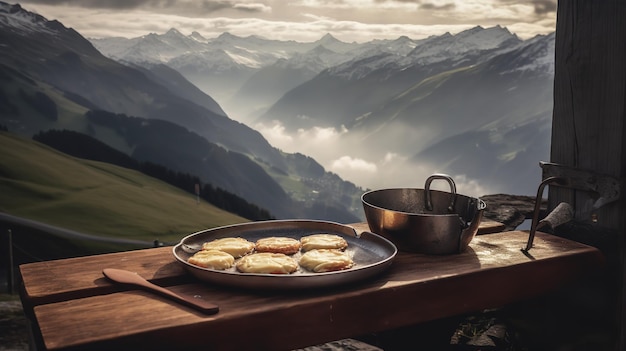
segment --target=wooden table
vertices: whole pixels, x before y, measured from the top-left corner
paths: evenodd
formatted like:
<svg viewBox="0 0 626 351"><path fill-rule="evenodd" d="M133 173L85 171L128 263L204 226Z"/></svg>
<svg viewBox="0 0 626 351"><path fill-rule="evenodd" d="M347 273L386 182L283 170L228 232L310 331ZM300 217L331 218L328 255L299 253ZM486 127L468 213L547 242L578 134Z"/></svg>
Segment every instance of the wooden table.
<svg viewBox="0 0 626 351"><path fill-rule="evenodd" d="M438 256L398 253L390 269L375 277L347 286L300 292L271 292L247 291L211 285L194 280L173 257L170 247L166 247L26 264L19 267L23 282L22 299L26 313L32 318L40 347L50 350L134 348L138 349L269 350L287 350L367 334L506 305L553 291L601 267L605 259L597 249L575 242L538 232L529 256L520 251L529 237L527 231L510 231L476 236L467 252L457 255ZM171 290L207 296L221 308L218 314L208 316L145 291L110 283L102 274L102 269L107 267L131 270L159 285L168 286ZM485 221L481 230L488 233L499 224ZM356 224L359 229L366 229L365 224Z"/></svg>

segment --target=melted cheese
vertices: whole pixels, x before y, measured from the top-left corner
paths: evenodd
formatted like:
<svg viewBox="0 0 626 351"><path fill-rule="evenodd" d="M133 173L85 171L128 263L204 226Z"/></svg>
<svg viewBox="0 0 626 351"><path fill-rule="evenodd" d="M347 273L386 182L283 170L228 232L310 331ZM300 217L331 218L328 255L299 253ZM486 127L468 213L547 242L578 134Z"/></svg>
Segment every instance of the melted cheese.
<svg viewBox="0 0 626 351"><path fill-rule="evenodd" d="M285 237L268 237L257 240L256 245L256 252L265 252L282 253L288 255L297 253L300 249L301 244L299 240L293 238Z"/></svg>
<svg viewBox="0 0 626 351"><path fill-rule="evenodd" d="M235 259L231 254L222 251L216 250L201 250L189 258L188 261L190 263L201 267L219 270L224 270L233 266Z"/></svg>
<svg viewBox="0 0 626 351"><path fill-rule="evenodd" d="M301 238L302 248L303 251L308 251L316 249L337 249L341 250L345 249L348 245L345 239L340 236L332 234L315 234L307 236Z"/></svg>
<svg viewBox="0 0 626 351"><path fill-rule="evenodd" d="M243 238L235 237L226 237L228 238L217 239L203 244L203 250L217 250L225 252L231 254L233 257L238 258L243 256L253 251L255 246L255 244Z"/></svg>
<svg viewBox="0 0 626 351"><path fill-rule="evenodd" d="M255 253L244 257L239 260L236 265L237 270L244 273L255 273L278 274L287 274L295 272L298 268L298 263L292 258L284 254L276 253Z"/></svg>
<svg viewBox="0 0 626 351"><path fill-rule="evenodd" d="M354 265L354 263L350 256L345 252L332 249L316 249L308 251L302 255L299 261L300 266L310 271L318 273L342 270L350 268Z"/></svg>

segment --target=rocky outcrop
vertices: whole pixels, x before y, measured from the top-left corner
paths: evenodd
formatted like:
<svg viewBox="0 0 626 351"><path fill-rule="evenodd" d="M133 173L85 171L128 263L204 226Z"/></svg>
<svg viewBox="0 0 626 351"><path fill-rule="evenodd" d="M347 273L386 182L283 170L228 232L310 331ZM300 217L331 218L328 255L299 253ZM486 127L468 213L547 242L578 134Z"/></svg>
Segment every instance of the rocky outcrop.
<svg viewBox="0 0 626 351"><path fill-rule="evenodd" d="M494 194L479 197L488 204L483 217L505 224L506 230L514 230L527 219L532 219L535 205L535 196L500 194ZM540 208L540 212L545 211L547 204L547 200L543 199Z"/></svg>

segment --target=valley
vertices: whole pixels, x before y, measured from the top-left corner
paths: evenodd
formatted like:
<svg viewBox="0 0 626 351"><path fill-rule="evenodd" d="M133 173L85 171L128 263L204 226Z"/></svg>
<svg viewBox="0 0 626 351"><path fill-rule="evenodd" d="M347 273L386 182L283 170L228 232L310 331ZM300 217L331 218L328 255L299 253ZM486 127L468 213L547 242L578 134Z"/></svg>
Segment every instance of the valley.
<svg viewBox="0 0 626 351"><path fill-rule="evenodd" d="M260 36L240 37L227 33L208 39L196 32L186 36L174 28L162 34L151 33L135 38L85 38L70 28L15 5L1 4L0 44L14 49L0 59L0 99L7 102L0 113L0 123L13 133L29 138L37 133L53 129L73 131L87 135L141 162L155 163L172 170L198 176L201 182L224 190L268 211L273 218L312 218L349 223L364 219L359 197L368 189L388 187L422 187L425 179L433 173L448 173L455 179L459 193L475 196L498 193L533 195L540 178L539 162L548 159L551 124L554 33L523 40L502 26L472 28L456 34L445 33L417 40L403 36L396 39L346 43L328 34L314 42L268 40Z"/></svg>

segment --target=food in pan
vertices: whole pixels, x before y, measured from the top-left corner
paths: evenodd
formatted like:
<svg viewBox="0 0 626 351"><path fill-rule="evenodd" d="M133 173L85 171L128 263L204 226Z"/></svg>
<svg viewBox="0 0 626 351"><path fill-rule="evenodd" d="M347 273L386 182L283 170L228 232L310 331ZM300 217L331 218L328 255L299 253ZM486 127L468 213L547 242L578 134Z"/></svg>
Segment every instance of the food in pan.
<svg viewBox="0 0 626 351"><path fill-rule="evenodd" d="M350 268L355 264L352 259L346 252L334 249L315 249L308 251L302 255L299 261L300 266L310 271L317 273L336 271L343 270Z"/></svg>
<svg viewBox="0 0 626 351"><path fill-rule="evenodd" d="M305 236L300 239L302 246L302 251L308 251L316 249L331 249L344 250L348 245L346 240L339 235L329 234L313 234L311 235Z"/></svg>
<svg viewBox="0 0 626 351"><path fill-rule="evenodd" d="M307 235L298 239L285 236L271 236L260 238L253 242L241 237L229 237L217 239L204 243L201 250L188 259L189 263L205 268L220 270L231 269L243 273L280 274L290 274L299 270L318 273L344 270L355 266L351 256L344 251L349 245L344 238L338 235L326 233Z"/></svg>
<svg viewBox="0 0 626 351"><path fill-rule="evenodd" d="M256 252L263 252L280 253L290 255L297 253L300 249L301 245L300 241L296 239L287 237L268 237L266 238L262 238L256 241L256 247L255 245Z"/></svg>
<svg viewBox="0 0 626 351"><path fill-rule="evenodd" d="M219 270L224 270L229 268L233 266L235 259L232 255L226 252L213 249L209 250L203 250L199 251L189 258L188 261L190 263L201 267Z"/></svg>
<svg viewBox="0 0 626 351"><path fill-rule="evenodd" d="M281 253L273 253L264 252L260 253L255 253L242 257L236 264L236 268L239 272L246 273L286 274L293 273L298 269L298 262L291 257Z"/></svg>
<svg viewBox="0 0 626 351"><path fill-rule="evenodd" d="M244 256L249 253L253 251L255 247L255 243L239 237L228 237L226 238L216 239L212 241L204 243L202 247L203 250L213 250L211 249L222 251L231 254L233 257L238 258Z"/></svg>

